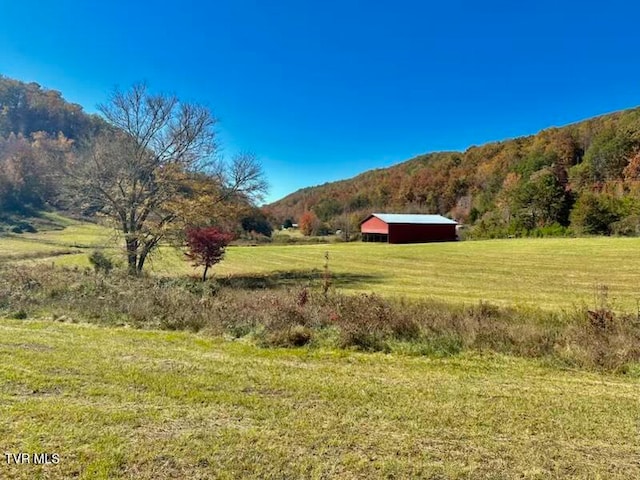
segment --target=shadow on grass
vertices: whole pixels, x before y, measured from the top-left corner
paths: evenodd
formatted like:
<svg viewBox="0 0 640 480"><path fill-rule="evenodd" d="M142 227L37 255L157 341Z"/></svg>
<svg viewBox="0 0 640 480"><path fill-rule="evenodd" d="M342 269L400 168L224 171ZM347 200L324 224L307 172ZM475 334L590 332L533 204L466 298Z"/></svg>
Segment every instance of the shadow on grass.
<svg viewBox="0 0 640 480"><path fill-rule="evenodd" d="M324 272L320 270L315 269L313 270L301 270L279 271L260 274L262 273L239 275L232 275L225 277L215 277L218 284L225 287L241 289L271 289L287 287L317 285L321 284L324 280ZM352 273L330 273L330 282L333 287L342 287L362 283L382 283L384 279L383 275L376 275Z"/></svg>
<svg viewBox="0 0 640 480"><path fill-rule="evenodd" d="M64 250L57 250L37 252L15 253L17 254L0 255L0 261L5 262L17 261L42 259L47 258L53 258L66 255L73 255L83 253L81 250L76 250L66 249Z"/></svg>

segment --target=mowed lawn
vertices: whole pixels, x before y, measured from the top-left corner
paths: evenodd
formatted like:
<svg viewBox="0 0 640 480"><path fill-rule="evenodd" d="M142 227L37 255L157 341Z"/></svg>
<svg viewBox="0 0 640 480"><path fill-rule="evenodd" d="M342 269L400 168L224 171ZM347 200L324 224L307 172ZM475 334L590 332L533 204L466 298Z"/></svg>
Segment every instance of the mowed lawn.
<svg viewBox="0 0 640 480"><path fill-rule="evenodd" d="M276 279L270 285L320 285L325 252L329 252L329 267L334 287L345 292L374 292L388 296L415 298L434 298L451 302L470 304L485 301L506 305L522 305L556 309L587 305L594 307L599 285L607 285L613 308L636 312L640 298L640 238L581 238L514 239L407 245L392 245L355 242L311 245L273 245L254 247L230 247L223 262L213 268L212 274L221 277L247 278L249 284L262 277ZM95 225L72 222L65 230L0 237L0 261L54 262L60 265L88 266L87 255L93 247L106 247L123 263L122 250L112 230ZM182 251L163 246L148 262L148 271L154 274L174 276L199 274L187 261Z"/></svg>
<svg viewBox="0 0 640 480"><path fill-rule="evenodd" d="M37 466L0 463L0 478L133 478L140 479L173 478L499 478L538 479L555 478L640 478L640 379L557 369L537 362L497 356L465 355L442 359L324 350L260 349L245 343L219 340L188 333L142 331L38 321L0 320L0 451L11 453L21 452L59 454L59 465Z"/></svg>
<svg viewBox="0 0 640 480"><path fill-rule="evenodd" d="M30 241L21 237L0 237L0 262L5 262L37 258L53 258L64 254L79 253L79 250L75 250L69 247L52 244L43 243L38 240Z"/></svg>

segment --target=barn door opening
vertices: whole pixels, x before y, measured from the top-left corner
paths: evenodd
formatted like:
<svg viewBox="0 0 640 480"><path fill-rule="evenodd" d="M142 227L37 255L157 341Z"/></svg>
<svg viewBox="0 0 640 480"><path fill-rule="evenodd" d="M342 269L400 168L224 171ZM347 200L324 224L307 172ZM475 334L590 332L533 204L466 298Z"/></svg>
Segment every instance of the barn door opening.
<svg viewBox="0 0 640 480"><path fill-rule="evenodd" d="M362 237L363 242L376 242L387 243L388 241L388 234L368 233L364 233L363 232Z"/></svg>

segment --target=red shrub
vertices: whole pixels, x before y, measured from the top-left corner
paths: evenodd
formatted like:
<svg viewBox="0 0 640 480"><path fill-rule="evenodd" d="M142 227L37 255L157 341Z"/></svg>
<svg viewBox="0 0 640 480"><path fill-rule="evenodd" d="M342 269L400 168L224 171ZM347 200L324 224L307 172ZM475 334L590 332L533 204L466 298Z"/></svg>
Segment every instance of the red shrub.
<svg viewBox="0 0 640 480"><path fill-rule="evenodd" d="M205 281L208 270L210 267L220 262L224 256L225 252L225 248L233 238L232 234L224 232L215 227L208 227L206 228L194 228L187 230L186 234L189 251L185 254L194 262L193 266L204 266L203 281Z"/></svg>

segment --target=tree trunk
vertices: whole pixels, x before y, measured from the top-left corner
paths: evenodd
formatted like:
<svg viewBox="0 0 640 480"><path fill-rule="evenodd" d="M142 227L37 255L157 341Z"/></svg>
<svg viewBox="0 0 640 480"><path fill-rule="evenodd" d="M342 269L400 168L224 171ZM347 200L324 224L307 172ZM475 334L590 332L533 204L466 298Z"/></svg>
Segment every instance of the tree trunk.
<svg viewBox="0 0 640 480"><path fill-rule="evenodd" d="M127 239L126 242L127 257L128 265L128 273L131 275L137 275L137 266L138 256L137 252L138 248L138 243L136 239Z"/></svg>
<svg viewBox="0 0 640 480"><path fill-rule="evenodd" d="M141 250L138 257L137 268L137 273L141 274L147 257L150 252L158 245L160 238L161 237L157 237L150 240L143 242Z"/></svg>
<svg viewBox="0 0 640 480"><path fill-rule="evenodd" d="M144 251L139 255L137 266L136 268L137 274L141 274L145 263L148 252Z"/></svg>
<svg viewBox="0 0 640 480"><path fill-rule="evenodd" d="M207 273L209 268L209 265L205 265L205 268L203 274L202 281L205 282L206 280Z"/></svg>

